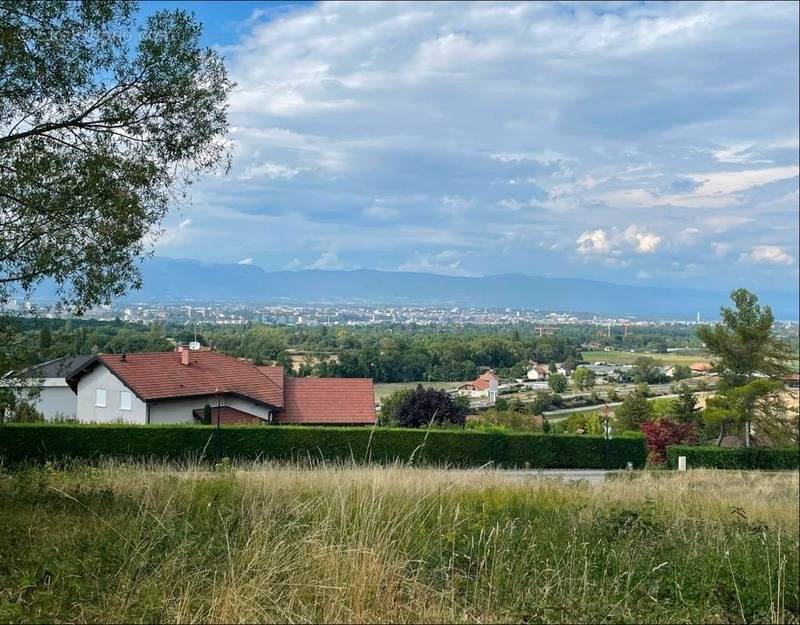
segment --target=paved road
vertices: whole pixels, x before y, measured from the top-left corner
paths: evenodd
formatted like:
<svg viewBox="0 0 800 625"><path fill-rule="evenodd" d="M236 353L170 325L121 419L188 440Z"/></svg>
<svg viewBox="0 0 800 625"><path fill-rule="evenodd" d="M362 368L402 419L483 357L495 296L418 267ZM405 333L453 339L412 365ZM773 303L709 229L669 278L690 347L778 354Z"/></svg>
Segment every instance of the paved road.
<svg viewBox="0 0 800 625"><path fill-rule="evenodd" d="M602 404L588 406L571 408L567 408L549 411L544 411L542 414L552 421L552 417L557 417L561 416L566 417L575 412L592 411L602 410L605 405ZM647 397L648 401L652 401L658 399L671 399L679 396L676 394L668 394L651 397ZM621 405L621 401L616 402L609 402L608 404L609 408Z"/></svg>
<svg viewBox="0 0 800 625"><path fill-rule="evenodd" d="M537 470L532 469L528 470L497 470L496 473L501 476L516 480L526 481L546 479L553 479L571 481L585 481L591 484L598 484L603 482L607 475L621 472L614 470L602 470L596 469L574 470Z"/></svg>

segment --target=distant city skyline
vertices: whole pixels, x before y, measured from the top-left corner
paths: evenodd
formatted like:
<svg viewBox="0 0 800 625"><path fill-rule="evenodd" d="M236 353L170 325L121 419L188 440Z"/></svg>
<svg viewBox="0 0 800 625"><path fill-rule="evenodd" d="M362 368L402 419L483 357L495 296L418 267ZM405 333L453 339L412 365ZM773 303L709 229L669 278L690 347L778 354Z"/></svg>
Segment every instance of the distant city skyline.
<svg viewBox="0 0 800 625"><path fill-rule="evenodd" d="M154 251L160 256L257 265L267 270L365 268L464 275L508 273L595 279L627 284L728 289L738 286L798 291L798 269L798 134L798 7L796 3L723 4L388 3L153 3L142 4L144 15L164 6L191 9L204 24L204 42L220 49L238 86L231 97L233 164L229 174L206 177L191 189L192 205L171 213Z"/></svg>

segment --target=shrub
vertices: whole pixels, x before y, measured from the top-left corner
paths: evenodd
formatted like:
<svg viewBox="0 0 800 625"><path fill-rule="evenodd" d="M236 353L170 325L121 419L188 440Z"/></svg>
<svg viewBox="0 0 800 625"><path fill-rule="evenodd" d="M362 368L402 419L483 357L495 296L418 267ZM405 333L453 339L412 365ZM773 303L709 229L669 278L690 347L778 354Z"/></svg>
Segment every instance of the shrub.
<svg viewBox="0 0 800 625"><path fill-rule="evenodd" d="M669 446L683 444L692 444L697 442L698 437L697 424L692 422L680 423L664 419L641 423L640 429L644 435L652 458L657 463L662 464L666 459L666 451Z"/></svg>
<svg viewBox="0 0 800 625"><path fill-rule="evenodd" d="M43 415L32 405L28 402L23 400L16 403L16 404L11 411L11 416L9 421L19 423L29 423L44 422L45 420Z"/></svg>
<svg viewBox="0 0 800 625"><path fill-rule="evenodd" d="M431 388L425 388L420 384L416 388L400 397L394 409L394 420L399 427L418 428L427 426L431 423L441 425L446 424L461 425L465 423L468 406L463 402L457 401L446 390Z"/></svg>
<svg viewBox="0 0 800 625"><path fill-rule="evenodd" d="M382 400L380 410L378 414L378 423L383 426L397 426L397 410L400 404L413 392L413 388L403 388L395 391Z"/></svg>
<svg viewBox="0 0 800 625"><path fill-rule="evenodd" d="M584 412L576 412L571 414L567 419L563 421L563 430L567 432L574 433L580 431L584 434L598 435L603 433L603 429L599 414L598 412L590 411Z"/></svg>
<svg viewBox="0 0 800 625"><path fill-rule="evenodd" d="M238 459L252 459L346 461L389 463L396 461L410 461L468 467L491 463L507 467L600 468L604 466L604 438L589 436L552 436L530 433L512 433L430 429L286 426L230 426L222 428L218 455ZM215 430L198 425L89 425L7 424L0 427L0 455L9 463L67 458L97 459L101 457L148 458L175 460L210 458L215 452ZM609 468L622 468L629 461L638 467L644 466L647 453L644 438L639 436L617 436L609 442Z"/></svg>
<svg viewBox="0 0 800 625"><path fill-rule="evenodd" d="M542 428L542 417L535 416L522 412L514 410L507 410L501 411L495 408L483 412L476 418L469 420L466 425L467 429L476 430L494 430L524 432L540 431Z"/></svg>
<svg viewBox="0 0 800 625"><path fill-rule="evenodd" d="M800 466L800 448L796 447L780 448L726 448L714 446L670 446L667 450L667 463L670 468L676 468L678 456L686 456L688 468L749 469L774 470L797 470Z"/></svg>

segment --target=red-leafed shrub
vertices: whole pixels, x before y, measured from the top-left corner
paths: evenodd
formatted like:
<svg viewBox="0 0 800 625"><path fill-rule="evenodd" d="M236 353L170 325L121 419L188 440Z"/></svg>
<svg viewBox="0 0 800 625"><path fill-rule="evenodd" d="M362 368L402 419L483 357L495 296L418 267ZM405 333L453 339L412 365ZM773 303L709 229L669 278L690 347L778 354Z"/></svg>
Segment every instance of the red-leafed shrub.
<svg viewBox="0 0 800 625"><path fill-rule="evenodd" d="M665 419L644 422L640 426L640 430L644 434L651 457L656 463L663 463L666 459L666 450L668 446L683 444L695 444L698 440L697 426L695 422L680 423Z"/></svg>

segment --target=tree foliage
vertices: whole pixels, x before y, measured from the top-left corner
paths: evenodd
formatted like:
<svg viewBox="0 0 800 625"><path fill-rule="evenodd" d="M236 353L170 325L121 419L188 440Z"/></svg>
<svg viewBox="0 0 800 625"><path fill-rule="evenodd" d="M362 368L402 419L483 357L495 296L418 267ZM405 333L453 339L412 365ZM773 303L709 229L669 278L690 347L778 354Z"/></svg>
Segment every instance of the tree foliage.
<svg viewBox="0 0 800 625"><path fill-rule="evenodd" d="M737 289L730 294L736 308L721 307L722 323L698 328L697 333L713 356L715 370L729 388L748 383L757 373L773 379L779 379L789 373L786 362L795 356L785 342L777 338L773 331L774 316L769 306L761 307L758 303L758 297L745 289Z"/></svg>
<svg viewBox="0 0 800 625"><path fill-rule="evenodd" d="M622 404L615 409L615 417L620 428L624 431L633 431L638 430L641 424L651 418L653 413L653 408L643 393L638 390L630 394L623 400Z"/></svg>
<svg viewBox="0 0 800 625"><path fill-rule="evenodd" d="M691 368L687 365L678 364L674 366L672 380L678 381L690 378L692 374Z"/></svg>
<svg viewBox="0 0 800 625"><path fill-rule="evenodd" d="M632 373L633 381L637 383L657 383L662 381L666 378L661 371L659 361L649 356L640 356L635 359Z"/></svg>
<svg viewBox="0 0 800 625"><path fill-rule="evenodd" d="M669 446L684 444L696 444L698 440L697 422L677 422L666 419L660 419L653 421L646 421L639 426L646 439L651 459L658 464L666 461L666 451Z"/></svg>
<svg viewBox="0 0 800 625"><path fill-rule="evenodd" d="M45 278L53 280L63 302L81 310L116 297L139 284L138 262L150 249L168 208L185 196L186 187L201 173L227 162L227 149L222 139L227 131L226 100L232 85L218 53L200 46L200 25L188 11L162 10L151 14L138 29L134 24L136 3L110 0L59 1L3 0L0 4L0 284L0 302L12 293L29 292Z"/></svg>
<svg viewBox="0 0 800 625"><path fill-rule="evenodd" d="M700 419L702 411L698 408L697 398L693 389L686 384L681 384L678 390L678 397L671 401L668 410L669 417L673 420L680 423L696 422Z"/></svg>
<svg viewBox="0 0 800 625"><path fill-rule="evenodd" d="M390 412L387 413L386 422L402 427L417 428L432 425L464 425L468 408L464 403L459 401L444 390L431 388L424 388L421 384L407 392L400 392L395 400L390 403ZM382 416L386 407L385 403L381 410Z"/></svg>
<svg viewBox="0 0 800 625"><path fill-rule="evenodd" d="M554 373L549 376L548 384L552 390L556 393L560 393L564 392L567 388L567 379L565 375L558 373Z"/></svg>
<svg viewBox="0 0 800 625"><path fill-rule="evenodd" d="M578 389L583 390L587 390L594 387L596 378L595 373L589 369L583 366L576 368L572 375L573 382Z"/></svg>
<svg viewBox="0 0 800 625"><path fill-rule="evenodd" d="M717 395L707 401L704 418L709 425L720 427L716 443L721 442L729 425L743 427L745 446L750 447L753 422L771 442L791 435L793 427L786 431L786 407L781 397L784 387L782 379L788 372L787 362L793 355L788 345L777 337L773 329L774 317L769 306L760 307L756 295L743 288L730 293L735 308L721 307L722 323L698 328L698 335L713 356L715 370L720 377Z"/></svg>

